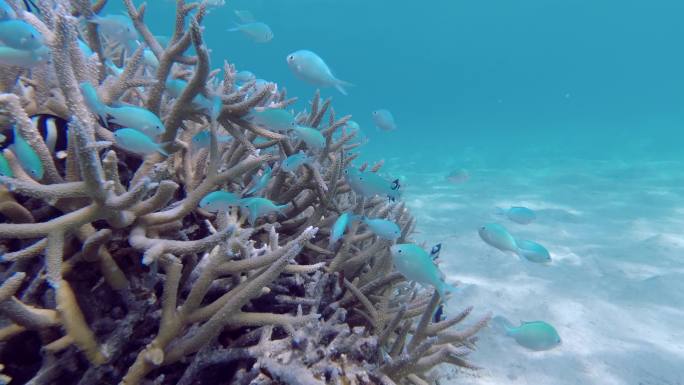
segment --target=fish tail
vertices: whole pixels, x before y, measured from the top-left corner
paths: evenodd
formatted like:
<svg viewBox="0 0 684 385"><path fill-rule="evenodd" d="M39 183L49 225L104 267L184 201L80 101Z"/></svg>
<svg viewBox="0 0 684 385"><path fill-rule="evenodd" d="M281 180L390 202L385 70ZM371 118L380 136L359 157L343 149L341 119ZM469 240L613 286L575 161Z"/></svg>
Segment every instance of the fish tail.
<svg viewBox="0 0 684 385"><path fill-rule="evenodd" d="M501 328L508 334L510 331L514 326L508 319L500 315L496 315L498 316L493 317L491 321L491 324L496 327Z"/></svg>
<svg viewBox="0 0 684 385"><path fill-rule="evenodd" d="M354 87L355 85L346 81L341 80L339 79L335 79L335 82L334 87L341 93L346 96L348 95L347 91L346 91L345 87Z"/></svg>
<svg viewBox="0 0 684 385"><path fill-rule="evenodd" d="M242 30L242 24L236 23L234 23L235 26L226 30L228 32L238 32Z"/></svg>
<svg viewBox="0 0 684 385"><path fill-rule="evenodd" d="M169 153L160 146L158 146L157 151L163 155L168 157L169 155Z"/></svg>

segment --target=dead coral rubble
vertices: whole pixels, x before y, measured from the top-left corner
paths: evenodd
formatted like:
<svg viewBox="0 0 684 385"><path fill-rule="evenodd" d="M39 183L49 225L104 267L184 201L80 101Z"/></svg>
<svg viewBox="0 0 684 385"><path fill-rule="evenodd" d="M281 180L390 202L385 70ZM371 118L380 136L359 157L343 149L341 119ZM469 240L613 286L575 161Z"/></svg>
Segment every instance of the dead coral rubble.
<svg viewBox="0 0 684 385"><path fill-rule="evenodd" d="M222 81L211 69L200 26L205 13L204 4L177 2L176 28L168 48L160 45L144 23L144 4L136 9L130 0L124 2L137 30L160 63L152 69L141 60L142 47L130 54L120 75L107 74L103 59L120 57L120 48L105 40L93 23L82 29L76 16L97 14L105 2L74 1L39 1L40 19L26 12L22 15L45 34L53 60L30 70L1 66L2 79L20 79L17 83L4 82L0 102L4 127L16 126L41 159L46 175L40 180L31 179L22 169L11 150L4 151L15 177L0 177L4 189L0 196L2 264L0 268L0 359L5 377L32 384L315 384L428 383L430 369L442 363L474 368L465 358L474 347L475 335L487 318L455 330L472 308L449 319L433 323L433 315L440 301L438 295L419 290L393 269L388 243L355 223L336 249L329 251L327 236L336 217L345 210L392 218L402 227L401 243L408 239L416 223L401 203L356 197L344 180L342 171L353 161L354 134L343 131L348 115L338 119L328 100L322 101L317 92L308 111L297 115L297 121L319 130L326 138L325 148L317 157L320 167L306 166L294 175L277 170L262 196L287 206L282 216L269 215L250 227L237 210L213 215L198 208L199 200L213 190L242 191L258 171L278 159L306 149L306 145L289 136L252 125L245 117L254 108L286 108L294 102L274 85L235 87L235 68L226 62ZM166 129L159 142L166 143L171 156L147 155L144 160L115 145L112 134L86 107L78 85L85 80L96 85L99 98L108 103L116 100L146 108L162 117ZM54 158L28 116L47 112L68 119L69 137L66 160ZM191 102L199 95L221 95L221 108L215 123ZM210 148L194 151L189 144L194 133L209 129ZM175 100L166 91L166 79L184 78L188 85ZM96 51L87 58L75 42L79 35ZM219 143L216 135L232 135L233 141ZM335 141L332 134L338 129L344 133ZM193 46L195 57L185 54Z"/></svg>

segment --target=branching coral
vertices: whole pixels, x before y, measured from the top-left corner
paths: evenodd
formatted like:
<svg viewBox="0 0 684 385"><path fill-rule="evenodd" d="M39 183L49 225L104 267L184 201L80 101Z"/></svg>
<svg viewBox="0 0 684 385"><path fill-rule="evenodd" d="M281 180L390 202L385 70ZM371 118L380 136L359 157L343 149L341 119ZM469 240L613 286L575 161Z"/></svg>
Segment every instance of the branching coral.
<svg viewBox="0 0 684 385"><path fill-rule="evenodd" d="M442 363L475 369L466 359L486 318L454 331L471 311L471 307L453 318L432 322L440 297L418 288L394 271L387 241L379 238L362 224L354 223L338 247L328 248L328 237L335 219L345 211L393 219L401 227L401 243L408 240L416 223L402 203L357 196L343 179L343 171L353 160L354 134L344 131L348 116L337 119L330 102L315 95L309 111L297 114L297 122L321 131L326 141L315 162L292 174L275 167L274 176L261 195L285 207L280 213L262 216L250 226L237 208L212 214L197 206L212 190L243 192L260 169L301 150L311 152L302 140L254 124L247 116L253 109L286 108L295 102L273 84L258 86L252 82L237 88L234 67L226 62L222 81L211 68L200 26L205 13L204 4L177 2L175 29L168 48L160 45L144 23L145 7L123 0L134 26L160 64L149 69L140 61L144 45L129 53L123 72L108 76L104 60L117 51L92 22L80 27L78 17L97 15L105 2L72 1L70 5L39 0L41 18L23 13L46 37L53 59L37 68L0 67L3 76L24 79L1 90L0 105L6 130L15 126L37 154L46 172L39 180L26 173L13 150L4 150L14 176L0 176L3 191L0 197L2 265L0 293L0 355L7 375L32 383L116 384L271 383L305 384L425 383L429 370ZM162 118L166 130L159 139L172 155L150 154L143 158L116 144L111 129L88 110L79 83L95 83L101 101L119 101L146 108ZM48 112L68 120L68 145L65 162L53 156L29 116ZM191 137L207 129L211 138L208 148L193 149ZM220 97L220 111L210 111L193 103L194 99ZM168 79L186 79L186 88L175 98L167 90ZM96 53L87 57L75 42L80 35ZM219 142L218 136L232 135L233 141ZM184 56L194 46L195 56Z"/></svg>

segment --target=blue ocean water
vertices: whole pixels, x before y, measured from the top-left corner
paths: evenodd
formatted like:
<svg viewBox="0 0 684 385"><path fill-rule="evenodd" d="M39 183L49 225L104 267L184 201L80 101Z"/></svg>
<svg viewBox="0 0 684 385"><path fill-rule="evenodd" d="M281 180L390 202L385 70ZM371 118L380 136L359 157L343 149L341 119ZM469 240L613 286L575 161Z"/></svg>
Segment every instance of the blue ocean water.
<svg viewBox="0 0 684 385"><path fill-rule="evenodd" d="M225 60L288 89L289 94L301 97L296 109L304 109L316 88L293 77L284 58L297 49L311 49L323 57L339 78L355 84L346 97L331 88L321 90L324 97L331 96L337 115L352 114L370 141L361 151L367 161L385 160L384 173L402 179L405 199L419 220L416 240L444 244L443 266L450 280L461 282L464 288L453 309L471 303L478 313L502 314L515 321L541 319L556 325L564 343L553 351L530 353L492 329L484 334L474 361L485 369L477 375L448 377L446 383L491 384L684 384L684 310L684 219L684 152L680 151L684 140L684 53L682 46L684 2L673 0L499 0L414 2L381 0L236 0L213 10L205 19L205 36L215 68ZM549 248L553 261L549 266L538 266L491 248L478 237L477 227L493 220L504 224L514 236L537 241ZM270 26L276 35L268 44L256 44L241 34L225 32L236 20L234 9L247 9ZM148 3L147 20L155 34L169 35L174 11L173 1L154 0ZM530 225L519 225L495 214L495 207L523 205L536 211L539 219ZM399 129L390 133L375 129L370 111L385 107L393 112ZM450 171L466 168L471 178L456 185L444 179ZM109 11L117 13L120 7L113 3Z"/></svg>

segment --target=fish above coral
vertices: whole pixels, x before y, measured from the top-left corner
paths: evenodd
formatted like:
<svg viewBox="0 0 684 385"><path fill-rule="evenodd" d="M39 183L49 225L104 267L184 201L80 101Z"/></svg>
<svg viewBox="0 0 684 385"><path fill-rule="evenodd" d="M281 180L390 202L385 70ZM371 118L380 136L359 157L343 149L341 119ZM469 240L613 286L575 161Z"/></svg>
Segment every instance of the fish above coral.
<svg viewBox="0 0 684 385"><path fill-rule="evenodd" d="M367 171L362 171L353 167L349 167L344 171L346 179L353 191L365 197L372 197L378 195L387 197L393 201L400 197L400 183L398 179L391 181L385 179L373 172Z"/></svg>
<svg viewBox="0 0 684 385"><path fill-rule="evenodd" d="M396 244L390 247L392 257L397 270L409 279L424 285L429 285L434 287L437 291L442 299L445 298L447 293L454 292L458 290L444 281L442 273L438 269L429 253L425 251L422 247L412 243L405 243L401 244Z"/></svg>
<svg viewBox="0 0 684 385"><path fill-rule="evenodd" d="M295 76L311 84L321 87L334 87L344 95L348 95L345 87L354 86L350 83L339 79L335 77L330 69L323 59L315 53L309 50L300 50L290 53L286 58L287 64Z"/></svg>
<svg viewBox="0 0 684 385"><path fill-rule="evenodd" d="M523 322L517 327L505 318L501 316L497 316L492 321L503 326L506 335L511 337L520 345L528 349L536 351L542 351L551 349L561 344L561 339L558 333L554 327L548 323L543 321L533 321Z"/></svg>
<svg viewBox="0 0 684 385"><path fill-rule="evenodd" d="M385 109L379 109L372 112L372 119L377 128L384 131L393 131L397 129L397 126L393 114L389 110Z"/></svg>

